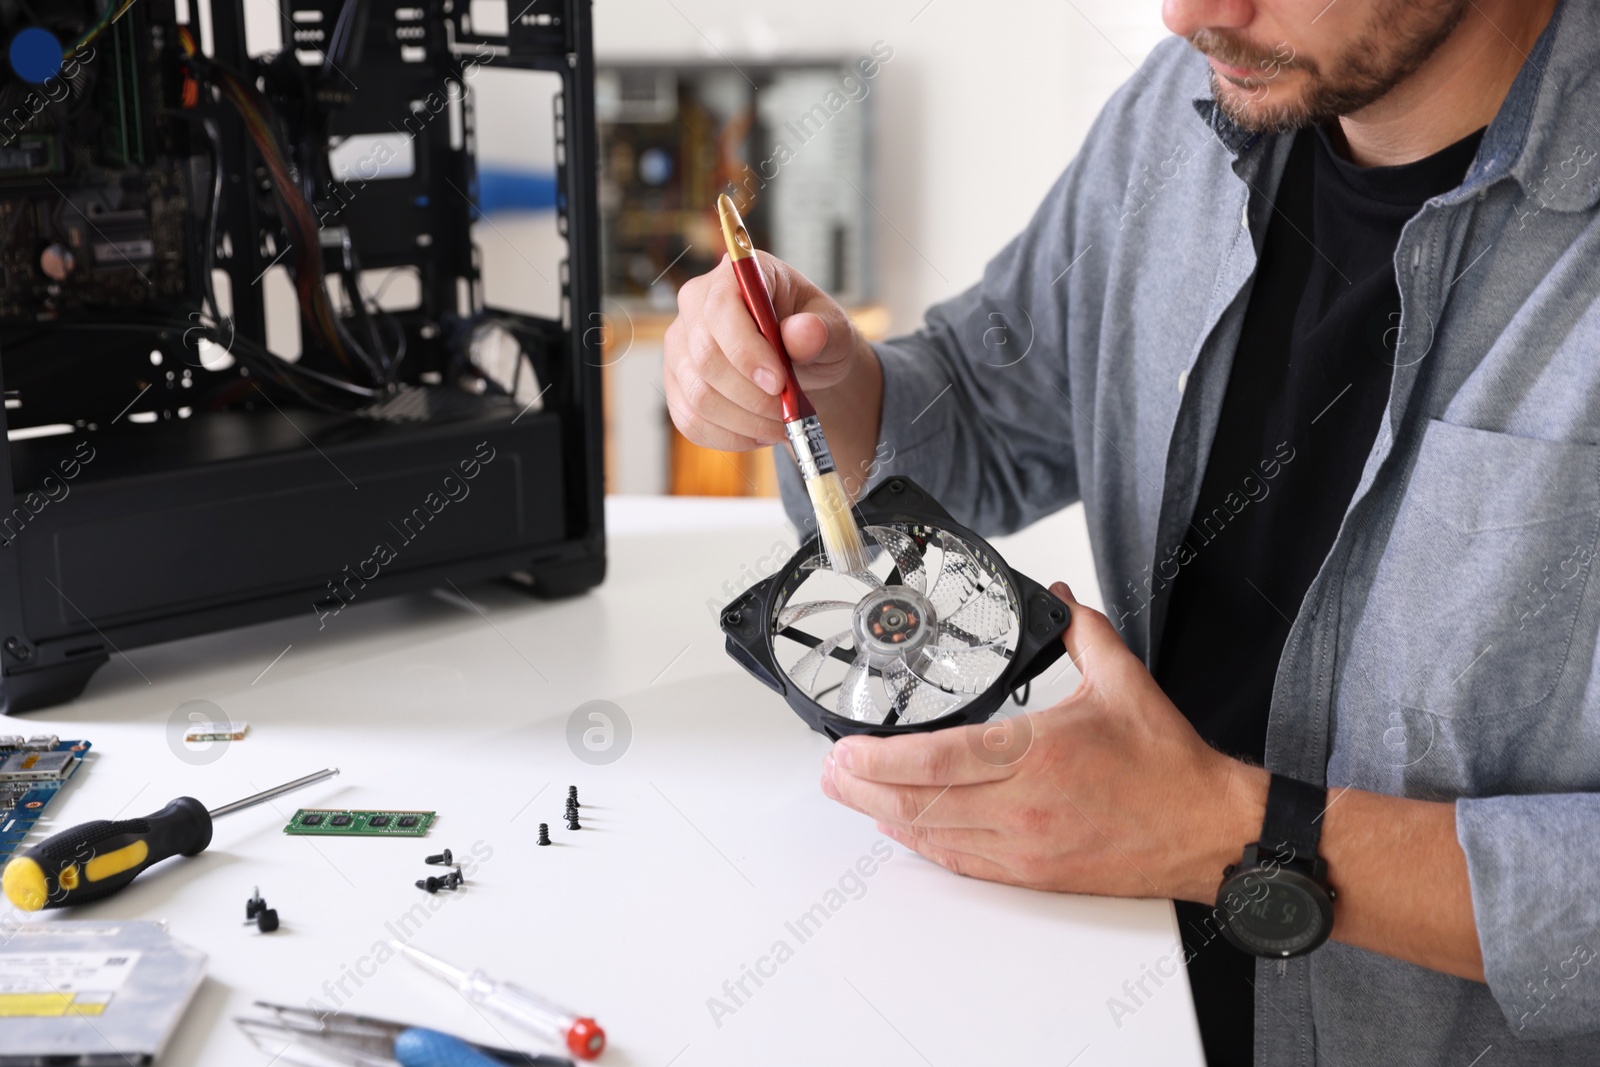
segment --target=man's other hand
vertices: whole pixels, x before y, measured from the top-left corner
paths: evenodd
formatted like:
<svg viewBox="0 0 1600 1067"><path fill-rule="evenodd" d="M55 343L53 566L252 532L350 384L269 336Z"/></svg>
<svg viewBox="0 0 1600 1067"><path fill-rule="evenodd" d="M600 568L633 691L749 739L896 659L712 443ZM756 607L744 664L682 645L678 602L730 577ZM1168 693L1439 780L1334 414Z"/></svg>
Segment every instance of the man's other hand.
<svg viewBox="0 0 1600 1067"><path fill-rule="evenodd" d="M1083 680L1069 697L1047 710L980 725L885 738L858 736L840 739L825 760L821 787L827 795L876 819L881 832L959 874L1040 889L1118 896L1167 897L1212 903L1228 863L1237 862L1244 845L1259 836L1268 782L1267 772L1222 755L1202 740L1103 614L1078 604L1064 583L1051 589L1072 605L1072 620L1063 641Z"/></svg>

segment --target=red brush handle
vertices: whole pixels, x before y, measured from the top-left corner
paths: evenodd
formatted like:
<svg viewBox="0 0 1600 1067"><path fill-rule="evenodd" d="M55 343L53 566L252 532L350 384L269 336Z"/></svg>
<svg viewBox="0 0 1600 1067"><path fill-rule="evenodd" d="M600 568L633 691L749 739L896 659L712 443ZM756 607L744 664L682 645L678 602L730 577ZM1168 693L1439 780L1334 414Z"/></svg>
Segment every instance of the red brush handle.
<svg viewBox="0 0 1600 1067"><path fill-rule="evenodd" d="M815 410L799 385L792 361L783 343L774 304L767 284L756 257L752 255L746 258L736 258L731 261L741 288L744 302L762 334L778 354L785 368L786 378L780 397L783 422L788 423L815 415Z"/></svg>

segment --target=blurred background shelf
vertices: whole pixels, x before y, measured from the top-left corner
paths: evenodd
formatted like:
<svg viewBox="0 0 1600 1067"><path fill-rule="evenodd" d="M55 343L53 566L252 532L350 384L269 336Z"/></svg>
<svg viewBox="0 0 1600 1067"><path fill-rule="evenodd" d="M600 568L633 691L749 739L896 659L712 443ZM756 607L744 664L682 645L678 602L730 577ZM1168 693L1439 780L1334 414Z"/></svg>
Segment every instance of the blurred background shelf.
<svg viewBox="0 0 1600 1067"><path fill-rule="evenodd" d="M1087 0L1069 6L999 0L982 11L917 0L815 0L806 6L751 4L744 0L608 0L595 6L604 303L597 329L604 347L607 491L611 494L761 496L776 492L769 453L728 454L692 447L673 429L661 391L661 336L676 311L676 290L721 258L713 200L720 191L736 196L760 246L794 264L836 294L873 339L916 327L926 307L977 282L986 263L1023 227L1073 156L1103 103L1165 35L1158 6ZM560 243L548 199L550 101L486 64L473 80L480 159L478 240L488 297L496 304L545 315L556 311ZM1118 212L1120 195L1106 193L1105 211ZM873 78L860 76L863 58L877 63Z"/></svg>

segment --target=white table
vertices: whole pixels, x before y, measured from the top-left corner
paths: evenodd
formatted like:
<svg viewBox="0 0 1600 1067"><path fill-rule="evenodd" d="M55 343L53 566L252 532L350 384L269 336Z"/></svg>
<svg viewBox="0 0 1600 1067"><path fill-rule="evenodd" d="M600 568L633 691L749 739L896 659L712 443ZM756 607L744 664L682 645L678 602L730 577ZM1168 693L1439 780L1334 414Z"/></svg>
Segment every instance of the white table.
<svg viewBox="0 0 1600 1067"><path fill-rule="evenodd" d="M404 921L417 947L521 983L600 1020L612 1039L601 1065L645 1067L823 1063L958 1067L979 1064L1201 1064L1188 987L1180 969L1118 1021L1107 1003L1173 953L1177 934L1170 904L1043 894L957 877L897 846L857 891L847 874L885 844L868 820L823 798L816 783L827 743L727 658L714 616L724 582L785 559L794 542L775 503L616 498L609 503L611 576L595 593L562 603L542 603L498 586L351 605L319 631L309 603L305 616L114 656L75 704L0 721L0 733L50 733L92 740L95 751L45 825L148 812L185 793L216 805L331 764L342 777L218 822L211 851L155 869L122 894L71 914L83 919L165 919L177 937L209 953L209 975L164 1064L263 1067L269 1062L229 1021L259 999L303 1006L308 1001L432 1025L488 1042L506 1041L456 995L401 960L374 967L370 953ZM292 838L281 830L297 806L436 808L441 816L428 839ZM998 544L1009 561L1042 582L1062 577L1091 602L1094 575L1078 517L1067 514ZM604 767L580 762L566 742L569 713L594 698L616 703L633 727L627 754ZM199 698L252 725L249 737L203 765L183 746L176 708ZM465 892L431 898L414 888L425 853L484 854ZM281 913L282 930L265 936L242 924L252 885ZM1064 665L1033 687L1038 708L1072 689L1076 672ZM839 907L803 942L787 927L818 902ZM570 834L561 819L567 785L579 786L585 828ZM757 965L768 975L735 1005L723 988ZM548 822L558 847L534 847L538 822ZM779 940L792 950L781 964L768 957ZM713 1020L710 997L736 1009ZM62 921L60 911L25 921Z"/></svg>

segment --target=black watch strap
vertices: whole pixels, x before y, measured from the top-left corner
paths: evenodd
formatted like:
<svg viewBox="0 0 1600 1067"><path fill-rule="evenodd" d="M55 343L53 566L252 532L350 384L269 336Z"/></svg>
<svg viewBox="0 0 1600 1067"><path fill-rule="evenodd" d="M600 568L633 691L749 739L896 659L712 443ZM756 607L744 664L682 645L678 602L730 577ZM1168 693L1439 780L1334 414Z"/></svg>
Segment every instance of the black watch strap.
<svg viewBox="0 0 1600 1067"><path fill-rule="evenodd" d="M1271 778L1262 831L1261 844L1265 849L1276 850L1287 844L1298 858L1310 860L1316 858L1321 830L1321 818L1326 807L1327 789L1274 773Z"/></svg>

